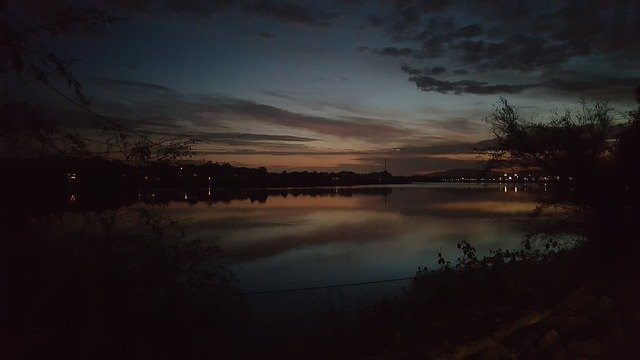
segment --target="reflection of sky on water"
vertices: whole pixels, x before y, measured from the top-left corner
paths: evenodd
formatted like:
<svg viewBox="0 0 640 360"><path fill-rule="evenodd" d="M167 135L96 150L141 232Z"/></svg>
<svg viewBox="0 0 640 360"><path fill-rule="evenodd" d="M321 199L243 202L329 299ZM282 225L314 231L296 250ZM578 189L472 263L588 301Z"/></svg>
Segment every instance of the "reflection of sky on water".
<svg viewBox="0 0 640 360"><path fill-rule="evenodd" d="M223 203L200 202L193 204L173 202L166 209L166 215L188 219L187 234L191 237L204 239L219 237L218 243L226 254L229 267L235 272L241 288L252 291L358 282L412 276L420 265L435 268L438 252L442 252L453 263L459 254L455 243L464 240L471 242L478 250L479 254L487 253L489 249L519 247L524 231L523 224L535 206L527 192L521 186L517 193L512 185L505 194L504 187L491 186L487 187L451 185L397 186L387 195L355 194L351 196L271 196L263 203L240 200Z"/></svg>

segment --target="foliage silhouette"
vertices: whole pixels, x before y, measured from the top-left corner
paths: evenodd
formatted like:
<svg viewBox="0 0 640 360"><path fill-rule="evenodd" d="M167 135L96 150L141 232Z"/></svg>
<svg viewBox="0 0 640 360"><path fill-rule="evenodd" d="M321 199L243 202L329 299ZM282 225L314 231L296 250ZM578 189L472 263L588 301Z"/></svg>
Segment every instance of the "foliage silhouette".
<svg viewBox="0 0 640 360"><path fill-rule="evenodd" d="M2 308L7 310L3 319L3 351L5 358L34 358L54 355L75 358L85 357L104 358L195 357L213 353L237 352L235 343L244 314L242 298L233 289L233 277L217 262L220 252L214 242L193 240L186 237L179 221L166 218L161 212L144 209L127 209L69 215L34 222L30 228L7 228L2 243Z"/></svg>
<svg viewBox="0 0 640 360"><path fill-rule="evenodd" d="M0 248L2 322L0 336L3 358L37 358L48 357L85 358L200 358L206 355L235 353L244 314L243 300L233 288L233 277L219 262L220 252L214 242L193 240L184 235L180 222L166 217L158 208L146 207L115 210L109 206L100 205L76 214L56 210L55 204L68 195L70 177L76 178L75 170L62 177L56 175L68 165L81 163L87 180L120 171L125 165L158 164L193 156L194 139L156 139L94 111L71 67L79 60L62 58L48 49L57 37L104 27L122 20L94 10L70 8L51 14L27 14L26 20L11 12L21 5L0 1L0 74L3 80L0 114L0 154L10 187L3 187L3 201L0 207L3 224ZM87 115L86 124L78 124L79 128L99 130L102 135L90 137L89 132L61 127L27 103L5 100L20 88L31 84L38 85L52 92ZM117 197L117 193L109 192L108 196Z"/></svg>
<svg viewBox="0 0 640 360"><path fill-rule="evenodd" d="M639 189L638 174L640 167L636 158L640 139L638 128L638 116L640 108L626 114L627 120L621 123L614 121L613 110L605 103L586 104L583 100L581 109L554 116L546 123L523 119L516 109L502 98L487 121L492 127L495 139L478 150L489 157L488 169L515 169L520 170L537 169L556 181L547 183L548 191L542 194L539 212L551 208L562 210L568 216L553 224L546 224L546 231L552 235L580 232L586 238L610 245L609 249L619 249L616 244L630 243L633 224L628 220L638 214ZM640 93L640 86L636 93Z"/></svg>
<svg viewBox="0 0 640 360"><path fill-rule="evenodd" d="M198 142L193 139L171 138L155 139L136 129L94 111L89 100L84 93L80 82L70 68L80 60L63 58L48 49L50 44L58 37L105 27L124 20L94 9L66 8L48 15L30 13L21 17L19 5L2 3L0 7L0 73L4 81L1 92L3 97L21 87L34 83L41 85L85 113L87 117L85 128L101 130L102 136L89 136L86 131L79 131L60 127L48 120L25 103L3 102L0 112L4 121L0 130L0 139L3 156L19 154L21 158L27 156L62 156L81 158L97 156L124 160L128 163L139 164L151 161L172 161L195 155L191 148ZM69 96L57 85L62 81L74 94ZM10 151L18 149L18 153Z"/></svg>

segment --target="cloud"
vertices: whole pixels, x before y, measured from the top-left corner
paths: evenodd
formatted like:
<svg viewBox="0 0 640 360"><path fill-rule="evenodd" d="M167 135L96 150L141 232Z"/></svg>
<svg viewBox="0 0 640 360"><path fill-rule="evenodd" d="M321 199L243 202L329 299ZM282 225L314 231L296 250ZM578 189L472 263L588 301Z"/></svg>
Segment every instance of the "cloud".
<svg viewBox="0 0 640 360"><path fill-rule="evenodd" d="M614 88L620 88L624 89L624 94L631 96L631 89L639 84L640 84L640 78L638 77L619 78L613 77L602 77L585 75L579 78L552 78L544 82L543 86L550 89L574 93L589 91L595 91L610 90Z"/></svg>
<svg viewBox="0 0 640 360"><path fill-rule="evenodd" d="M501 84L490 84L485 82L472 80L465 80L453 81L439 80L430 76L413 76L408 79L415 83L418 88L423 91L434 91L446 94L452 93L457 95L464 94L479 94L481 95L507 93L519 93L527 89L538 86L535 84L515 85Z"/></svg>
<svg viewBox="0 0 640 360"><path fill-rule="evenodd" d="M441 75L446 73L447 72L446 68L441 66L437 66L420 70L421 69L416 69L412 68L405 64L404 65L400 67L402 71L410 75Z"/></svg>
<svg viewBox="0 0 640 360"><path fill-rule="evenodd" d="M447 154L470 153L472 152L476 145L476 143L466 142L461 143L441 144L432 145L428 146L405 146L397 148L393 153L398 154L425 155L440 155Z"/></svg>
<svg viewBox="0 0 640 360"><path fill-rule="evenodd" d="M370 51L375 54L383 56L400 57L419 57L418 52L420 51L409 48L386 47L382 49L374 49Z"/></svg>
<svg viewBox="0 0 640 360"><path fill-rule="evenodd" d="M215 112L220 115L224 115L238 118L239 117L291 128L312 131L316 133L344 138L377 139L392 139L407 136L411 134L410 130L389 124L382 123L368 119L339 119L308 115L291 112L277 107L239 99L226 99L216 104Z"/></svg>
<svg viewBox="0 0 640 360"><path fill-rule="evenodd" d="M576 71L552 70L541 73L538 82L522 84L490 84L484 81L470 80L461 80L451 81L444 79L438 79L433 76L445 75L447 71L444 67L438 66L429 68L419 69L403 64L400 70L410 76L409 81L414 82L419 89L425 91L434 91L442 93L465 94L480 94L519 93L525 90L538 87L571 94L581 93L605 95L609 92L609 97L618 96L630 96L632 89L640 83L640 77L622 77L602 76ZM462 69L454 70L454 75L467 75L468 71Z"/></svg>
<svg viewBox="0 0 640 360"><path fill-rule="evenodd" d="M312 132L321 135L345 138L368 140L389 140L406 137L412 134L410 130L388 122L366 118L328 117L311 115L293 112L278 107L243 99L199 94L184 94L172 89L153 84L124 80L100 79L97 83L103 91L96 94L96 104L101 112L120 119L126 119L126 123L145 128L175 126L184 133L186 127L202 127L222 129L225 124L231 122L237 125L256 123ZM288 141L300 141L311 139L306 137L288 139ZM128 97L122 97L121 93L127 93ZM224 136L215 131L216 136ZM259 140L270 140L264 138Z"/></svg>
<svg viewBox="0 0 640 360"><path fill-rule="evenodd" d="M581 89L602 89L625 86L638 75L615 75L609 65L614 64L626 68L630 74L637 74L640 68L637 56L640 51L640 2L632 0L608 1L604 0L562 1L543 0L534 4L528 1L486 0L466 0L430 1L406 0L393 2L384 18L386 22L377 22L377 26L386 26L388 38L393 43L387 47L366 49L371 53L381 56L404 57L419 64L432 59L438 59L464 68L453 71L452 75L471 76L471 80L453 81L445 78L434 79L438 74L420 69L425 66L403 64L401 70L412 76L409 80L417 84L422 90L456 94L467 93L484 94L517 93L533 86L532 84L558 91L575 92ZM568 79L552 80L539 75L545 71L565 68L581 69L590 76L584 79ZM489 84L480 80L499 72L510 77L509 84ZM591 79L595 76L603 79Z"/></svg>
<svg viewBox="0 0 640 360"><path fill-rule="evenodd" d="M326 26L336 15L322 9L309 7L296 1L237 0L120 0L101 0L106 4L113 8L128 12L151 14L166 12L173 12L179 14L208 18L217 13L232 10L242 11L246 13L253 14L281 22L317 26Z"/></svg>
<svg viewBox="0 0 640 360"><path fill-rule="evenodd" d="M242 141L266 141L289 142L309 142L318 140L314 138L294 136L287 135L267 134L246 133L228 132L215 133L213 132L183 132L181 135L198 140L207 142L218 141L226 141L230 140L235 141L237 140ZM148 132L149 134L165 136L171 136L175 134L167 132Z"/></svg>
<svg viewBox="0 0 640 360"><path fill-rule="evenodd" d="M286 150L278 150L276 151L272 150L240 149L229 149L225 150L215 149L207 149L199 150L199 152L208 155L258 155L281 156L330 156L353 155L364 155L368 154L367 152L349 151L336 151L316 150L308 148L292 151L290 149Z"/></svg>
<svg viewBox="0 0 640 360"><path fill-rule="evenodd" d="M138 88L144 90L158 91L166 93L176 93L173 89L163 86L151 83L125 80L117 79L97 78L96 83L101 86L113 89L124 88Z"/></svg>
<svg viewBox="0 0 640 360"><path fill-rule="evenodd" d="M386 23L386 20L382 17L377 15L373 15L371 14L367 16L367 22L370 26L375 27L380 27Z"/></svg>
<svg viewBox="0 0 640 360"><path fill-rule="evenodd" d="M284 22L323 26L327 26L329 21L336 16L321 9L313 9L295 2L285 2L267 1L264 0L260 1L249 1L240 7L247 12L261 15L265 17Z"/></svg>

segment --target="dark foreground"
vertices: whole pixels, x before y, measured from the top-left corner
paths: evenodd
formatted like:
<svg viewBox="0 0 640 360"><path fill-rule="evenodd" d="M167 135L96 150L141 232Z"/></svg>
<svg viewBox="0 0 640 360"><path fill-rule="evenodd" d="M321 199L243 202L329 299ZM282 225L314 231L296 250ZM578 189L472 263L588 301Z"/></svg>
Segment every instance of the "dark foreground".
<svg viewBox="0 0 640 360"><path fill-rule="evenodd" d="M96 219L95 228L78 231L52 227L57 223L52 219L45 228L42 219L26 230L7 232L2 251L2 358L13 359L54 357L77 358L197 358L212 357L235 358L311 358L380 359L467 358L514 359L554 358L561 359L638 358L640 354L640 299L635 288L640 274L634 248L618 249L587 242L573 249L553 251L498 251L485 259L476 259L473 247L463 241L459 260L452 265L443 258L439 270L419 271L411 287L397 298L381 300L374 305L364 305L355 312L337 308L324 314L323 320L311 328L287 329L276 323L258 323L227 272L215 262L218 249L212 244L185 240L178 227L169 220L142 212L138 223L124 234L111 229L109 214L102 213Z"/></svg>

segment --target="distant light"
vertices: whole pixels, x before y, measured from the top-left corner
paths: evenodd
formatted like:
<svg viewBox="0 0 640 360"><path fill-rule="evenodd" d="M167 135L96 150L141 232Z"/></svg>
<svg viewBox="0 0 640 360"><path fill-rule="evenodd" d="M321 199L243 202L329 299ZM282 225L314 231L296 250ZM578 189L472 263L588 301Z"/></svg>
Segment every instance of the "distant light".
<svg viewBox="0 0 640 360"><path fill-rule="evenodd" d="M510 177L508 177L509 180L513 180L512 179L511 175Z"/></svg>
<svg viewBox="0 0 640 360"><path fill-rule="evenodd" d="M75 173L72 173L68 174L68 175L71 180L75 180L76 179L76 175Z"/></svg>
<svg viewBox="0 0 640 360"><path fill-rule="evenodd" d="M508 175L509 174L505 173L504 176L507 177Z"/></svg>
<svg viewBox="0 0 640 360"><path fill-rule="evenodd" d="M184 200L188 200L187 194L185 192L184 196Z"/></svg>
<svg viewBox="0 0 640 360"><path fill-rule="evenodd" d="M515 192L518 192L518 188L517 185L514 189Z"/></svg>
<svg viewBox="0 0 640 360"><path fill-rule="evenodd" d="M211 177L209 175L208 180L211 180Z"/></svg>
<svg viewBox="0 0 640 360"><path fill-rule="evenodd" d="M504 188L504 192L507 193L507 188L506 185Z"/></svg>

